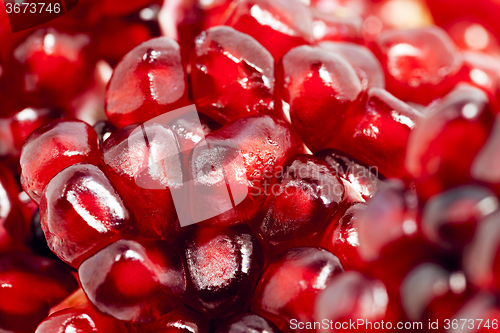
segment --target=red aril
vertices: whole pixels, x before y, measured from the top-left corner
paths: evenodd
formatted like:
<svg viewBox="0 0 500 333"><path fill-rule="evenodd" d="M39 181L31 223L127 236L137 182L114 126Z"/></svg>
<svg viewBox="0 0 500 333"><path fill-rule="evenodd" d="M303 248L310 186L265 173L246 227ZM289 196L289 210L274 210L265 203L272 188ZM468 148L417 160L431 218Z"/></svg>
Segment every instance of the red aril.
<svg viewBox="0 0 500 333"><path fill-rule="evenodd" d="M205 31L196 37L190 59L191 71L191 86L195 102L199 111L208 115L221 123L226 123L245 116L260 114L269 114L273 113L274 77L274 60L270 53L253 38L230 27L224 26L218 26Z"/></svg>
<svg viewBox="0 0 500 333"><path fill-rule="evenodd" d="M70 308L53 313L42 322L40 324L34 333L74 332L83 333L127 333L128 331L123 323L103 315L89 307L88 308L82 309Z"/></svg>
<svg viewBox="0 0 500 333"><path fill-rule="evenodd" d="M19 332L33 332L37 326L48 314L49 308L64 299L72 290L76 289L77 284L67 267L59 262L31 254L9 253L0 255L0 310L0 330Z"/></svg>
<svg viewBox="0 0 500 333"><path fill-rule="evenodd" d="M341 56L317 47L301 46L293 49L284 56L277 69L276 104L277 110L282 110L289 119L299 135L313 152L326 148L332 133L336 133L341 128L341 121L360 94L362 89L360 81L351 65Z"/></svg>
<svg viewBox="0 0 500 333"><path fill-rule="evenodd" d="M279 258L268 265L257 287L251 310L269 320L285 332L290 332L290 322L294 319L301 322L314 321L314 309L317 298L320 293L335 276L342 273L343 269L337 257L323 249L312 247L301 247L288 250Z"/></svg>
<svg viewBox="0 0 500 333"><path fill-rule="evenodd" d="M269 193L272 197L269 209L262 220L258 219L256 227L266 243L277 246L283 243L288 247L294 247L307 245L307 240L321 232L327 224L333 223L333 216L344 208L346 194L344 186L338 175L323 161L316 157L308 155L296 155L285 167L279 183L271 187Z"/></svg>
<svg viewBox="0 0 500 333"><path fill-rule="evenodd" d="M186 288L186 279L183 265L178 252L175 248L167 243L159 241L154 242L130 240L119 240L100 251L82 263L78 271L82 287L92 304L100 311L117 319L131 322L148 323L158 319L182 304L182 298Z"/></svg>
<svg viewBox="0 0 500 333"><path fill-rule="evenodd" d="M77 163L86 163L98 165L99 161L98 139L96 134L92 127L82 121L61 119L51 122L37 129L29 136L24 145L21 154L20 162L22 170L21 181L23 188L27 193L35 202L39 203L42 192L50 180L59 172L65 168Z"/></svg>
<svg viewBox="0 0 500 333"><path fill-rule="evenodd" d="M122 200L108 179L97 166L86 164L76 164L63 170L52 179L44 190L40 205L41 224L49 247L61 260L77 268L81 262L102 248L132 229L132 223L129 213Z"/></svg>
<svg viewBox="0 0 500 333"><path fill-rule="evenodd" d="M347 60L355 70L361 83L363 90L365 90L370 87L374 87L385 88L385 76L381 64L372 52L367 48L361 45L347 42L332 42L326 41L318 44L319 47L331 52L339 54Z"/></svg>
<svg viewBox="0 0 500 333"><path fill-rule="evenodd" d="M217 131L210 134L194 148L190 158L190 171L192 179L190 186L190 201L192 222L202 222L202 226L225 226L243 223L255 217L267 197L267 192L277 180L276 173L282 172L282 168L289 159L298 154L304 152L303 144L286 122L267 116L253 116L239 119Z"/></svg>
<svg viewBox="0 0 500 333"><path fill-rule="evenodd" d="M138 126L131 125L116 131L104 142L102 149L102 166L104 171L118 191L137 222L137 228L142 236L173 240L177 231L177 215L171 191L175 189L183 190L183 162L178 141L173 131L167 126L155 123Z"/></svg>
<svg viewBox="0 0 500 333"><path fill-rule="evenodd" d="M471 182L471 166L473 160L487 140L493 119L493 114L486 94L479 89L466 85L461 85L454 90L441 101L432 106L425 117L418 123L416 128L410 136L405 164L407 169L417 182L417 191L421 200L426 200L433 195L455 186Z"/></svg>
<svg viewBox="0 0 500 333"><path fill-rule="evenodd" d="M253 37L271 53L276 61L280 60L282 56L292 48L296 46L310 43L313 41L312 26L312 17L307 7L298 0L244 0L236 3L231 10L228 18L225 24L234 28Z"/></svg>
<svg viewBox="0 0 500 333"><path fill-rule="evenodd" d="M398 98L404 101L410 101L426 105L449 92L459 81L458 74L463 64L463 58L451 39L442 29L435 27L428 27L419 29L401 30L390 30L382 32L375 42L373 48L385 71L388 91Z"/></svg>

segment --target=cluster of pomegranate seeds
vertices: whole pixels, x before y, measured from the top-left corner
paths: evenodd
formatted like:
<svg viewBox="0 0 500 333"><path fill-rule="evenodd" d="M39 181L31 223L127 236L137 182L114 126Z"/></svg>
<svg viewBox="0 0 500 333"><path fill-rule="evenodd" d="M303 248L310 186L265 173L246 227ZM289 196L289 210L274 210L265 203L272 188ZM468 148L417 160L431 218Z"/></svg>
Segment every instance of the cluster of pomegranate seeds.
<svg viewBox="0 0 500 333"><path fill-rule="evenodd" d="M495 1L403 0L144 0L138 1L86 0L56 20L13 34L0 1L0 288L0 332L162 333L171 332L222 333L337 332L354 322L423 324L412 331L445 332L458 329L452 322L467 318L467 332L485 332L498 329L500 284L500 31L493 15L500 7ZM361 325L357 330L371 332L377 329Z"/></svg>

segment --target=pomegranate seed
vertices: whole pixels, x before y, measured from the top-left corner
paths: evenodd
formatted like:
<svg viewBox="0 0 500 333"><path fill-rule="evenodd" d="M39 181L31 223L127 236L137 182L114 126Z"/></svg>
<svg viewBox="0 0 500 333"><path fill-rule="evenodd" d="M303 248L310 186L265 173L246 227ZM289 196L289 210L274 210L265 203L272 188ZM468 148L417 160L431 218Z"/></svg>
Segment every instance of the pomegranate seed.
<svg viewBox="0 0 500 333"><path fill-rule="evenodd" d="M278 259L268 265L257 287L252 305L252 311L271 321L282 330L288 328L292 319L303 322L312 321L315 303L318 295L336 275L342 273L343 269L337 257L323 249L311 247L302 247L288 250Z"/></svg>
<svg viewBox="0 0 500 333"><path fill-rule="evenodd" d="M23 93L27 93L30 97L34 106L42 106L44 100L67 102L71 100L89 86L93 78L93 70L96 63L90 47L92 39L86 34L70 34L50 28L36 30L17 46L13 52L13 66L18 71Z"/></svg>
<svg viewBox="0 0 500 333"><path fill-rule="evenodd" d="M326 150L316 154L328 163L342 179L349 182L355 190L365 201L371 198L377 190L380 185L381 181L378 177L378 170L373 167L366 167L358 163L343 155L331 150Z"/></svg>
<svg viewBox="0 0 500 333"><path fill-rule="evenodd" d="M106 0L98 2L98 6L97 10L101 12L103 16L121 16L132 13L148 6L155 3L161 3L161 1L155 0L142 0L136 1L129 3L124 4L118 0Z"/></svg>
<svg viewBox="0 0 500 333"><path fill-rule="evenodd" d="M82 287L92 304L100 311L117 319L133 322L144 323L151 322L181 305L183 295L186 289L186 280L182 262L178 253L174 247L162 242L153 242L126 240L119 240L100 251L82 263L78 271Z"/></svg>
<svg viewBox="0 0 500 333"><path fill-rule="evenodd" d="M492 104L492 108L497 111L500 107L500 57L471 51L464 52L465 68L466 76L463 80L481 89L487 93Z"/></svg>
<svg viewBox="0 0 500 333"><path fill-rule="evenodd" d="M496 168L499 162L496 152L496 148L500 139L500 120L497 116L492 128L490 135L485 144L481 149L472 164L470 172L473 179L486 183L489 186L496 192L497 196L500 192L500 176Z"/></svg>
<svg viewBox="0 0 500 333"><path fill-rule="evenodd" d="M464 270L469 280L475 285L484 289L489 289L494 286L498 290L500 290L500 258L498 254L500 249L500 230L498 227L498 221L500 217L500 213L497 209L497 211L487 216L480 222L471 242L466 248L464 253L463 262Z"/></svg>
<svg viewBox="0 0 500 333"><path fill-rule="evenodd" d="M485 188L475 185L465 185L441 193L431 198L427 203L423 211L422 224L422 230L427 239L447 249L460 249L472 239L478 222L498 208L499 204L498 200L494 193Z"/></svg>
<svg viewBox="0 0 500 333"><path fill-rule="evenodd" d="M365 90L370 87L374 87L385 88L385 79L383 70L381 64L372 52L366 47L352 43L344 42L332 42L326 41L318 44L319 47L331 52L338 54L345 58L355 70L361 83L363 90Z"/></svg>
<svg viewBox="0 0 500 333"><path fill-rule="evenodd" d="M243 0L234 5L225 24L234 28L253 37L271 53L276 61L279 61L285 53L289 51L293 47L309 43L313 41L312 27L312 17L310 11L298 0Z"/></svg>
<svg viewBox="0 0 500 333"><path fill-rule="evenodd" d="M264 218L257 226L265 242L275 245L285 242L289 248L306 245L302 243L305 238L309 238L322 231L324 227L343 206L345 199L345 189L341 180L329 166L319 158L307 155L296 155L285 168L282 176L281 183L271 187L270 194L274 197Z"/></svg>
<svg viewBox="0 0 500 333"><path fill-rule="evenodd" d="M233 319L218 328L215 332L216 333L245 332L260 333L277 333L280 331L273 324L260 316L248 313L238 318Z"/></svg>
<svg viewBox="0 0 500 333"><path fill-rule="evenodd" d="M74 120L56 120L45 125L34 131L27 139L21 153L20 162L22 170L21 181L23 188L32 199L39 204L43 190L50 180L59 172L65 168L77 163L87 163L97 165L99 164L98 141L96 133L90 126L83 122Z"/></svg>
<svg viewBox="0 0 500 333"><path fill-rule="evenodd" d="M390 30L382 32L375 42L374 51L382 64L386 77L388 91L398 98L404 101L411 101L425 105L449 92L458 82L458 74L463 65L463 58L451 39L442 29L435 27L427 27L418 29L404 30Z"/></svg>
<svg viewBox="0 0 500 333"><path fill-rule="evenodd" d="M62 264L49 259L30 254L10 253L0 255L0 300L0 330L20 332L33 332L38 324L48 315L49 308L64 299L72 290L76 289L77 285L69 270Z"/></svg>
<svg viewBox="0 0 500 333"><path fill-rule="evenodd" d="M179 144L174 133L169 127L157 124L147 124L140 126L130 125L113 133L103 144L102 151L103 170L116 188L136 220L140 234L146 237L152 237L172 240L178 229L176 212L171 193L172 188L182 188L183 177L182 168L182 155L179 155Z"/></svg>
<svg viewBox="0 0 500 333"><path fill-rule="evenodd" d="M107 88L105 101L106 105L106 114L110 122L118 128L131 124L144 122L156 116L178 108L187 105L187 87L186 76L181 61L179 46L174 40L166 37L160 37L145 42L136 47L123 58L117 66Z"/></svg>
<svg viewBox="0 0 500 333"><path fill-rule="evenodd" d="M277 74L277 109L289 114L289 118L295 129L306 144L313 152L326 148L331 135L339 130L340 124L339 120L343 118L348 110L357 99L361 91L361 84L352 66L341 56L317 47L301 46L290 51L283 57L282 64L278 65Z"/></svg>
<svg viewBox="0 0 500 333"><path fill-rule="evenodd" d="M417 189L420 199L425 200L433 195L455 186L467 183L471 180L470 172L472 161L486 141L490 131L493 117L487 96L480 90L470 86L464 85L458 87L428 111L428 116L419 123L409 139L406 160L406 166L408 170L417 180Z"/></svg>
<svg viewBox="0 0 500 333"><path fill-rule="evenodd" d="M129 333L203 333L209 333L209 329L210 325L208 320L204 317L196 312L186 307L183 307L172 311L159 319L149 324L132 324L129 328Z"/></svg>
<svg viewBox="0 0 500 333"><path fill-rule="evenodd" d="M437 264L428 262L418 265L409 272L401 285L401 291L402 305L405 312L409 319L415 321L433 321L437 320L441 321L452 318L460 307L464 304L471 295L467 290L467 284L465 278L462 273L454 273L452 274ZM440 327L442 332L446 331Z"/></svg>
<svg viewBox="0 0 500 333"><path fill-rule="evenodd" d="M143 22L137 22L121 17L112 18L110 17L105 17L99 23L95 25L95 29L93 32L96 40L95 47L98 54L111 65L115 67L122 58L135 47L148 40L159 35L153 31Z"/></svg>
<svg viewBox="0 0 500 333"><path fill-rule="evenodd" d="M251 220L258 212L266 198L267 191L276 181L276 173L280 173L284 165L291 157L303 152L303 145L301 141L284 121L277 120L269 116L253 116L240 119L207 136L205 141L200 142L194 149L190 157L190 168L193 179L190 190L193 197L199 199L190 201L192 222L202 222L202 226L227 226L241 223Z"/></svg>
<svg viewBox="0 0 500 333"><path fill-rule="evenodd" d="M395 177L407 180L410 178L404 165L407 143L411 132L415 125L422 117L421 113L393 96L383 89L377 88L370 88L363 97L358 110L347 116L342 126L327 146L331 148L350 155L377 172L386 177Z"/></svg>
<svg viewBox="0 0 500 333"><path fill-rule="evenodd" d="M90 308L84 309L65 309L52 314L41 323L36 329L35 333L71 332L86 333L127 333L128 331L123 323L103 315Z"/></svg>
<svg viewBox="0 0 500 333"><path fill-rule="evenodd" d="M221 123L226 123L248 115L265 114L271 114L273 110L274 78L274 60L270 53L253 38L230 27L224 26L218 26L205 31L196 37L190 61L192 89L194 97L198 110L207 114Z"/></svg>
<svg viewBox="0 0 500 333"><path fill-rule="evenodd" d="M182 240L183 255L185 259L189 279L188 290L191 296L186 302L196 310L210 317L226 317L248 306L255 286L260 276L264 259L262 251L256 238L247 227L238 226L230 228L205 229L197 227L190 229Z"/></svg>
<svg viewBox="0 0 500 333"><path fill-rule="evenodd" d="M26 245L28 244L30 236L30 228L29 219L24 215L23 204L18 197L21 191L13 173L8 167L0 162L0 253L27 249Z"/></svg>
<svg viewBox="0 0 500 333"><path fill-rule="evenodd" d="M418 201L414 191L404 189L403 182L392 180L384 184L370 202L364 213L357 218L356 224L359 242L358 251L361 259L369 263L366 267L369 275L382 280L391 293L398 293L397 289L407 272L413 267L431 257L437 257L439 253L430 248L423 240L418 231L417 216ZM401 256L402 251L406 254Z"/></svg>
<svg viewBox="0 0 500 333"><path fill-rule="evenodd" d="M312 23L312 31L315 42L324 41L343 41L357 43L362 43L362 35L363 21L361 17L348 17L346 18L325 13L312 9L313 22Z"/></svg>
<svg viewBox="0 0 500 333"><path fill-rule="evenodd" d="M122 234L131 228L129 213L119 196L108 179L98 167L87 164L77 164L64 169L51 180L45 189L40 204L41 224L51 250L61 259L74 267L78 267L81 262L100 249L113 241Z"/></svg>
<svg viewBox="0 0 500 333"><path fill-rule="evenodd" d="M370 279L357 272L352 271L337 275L331 280L326 288L320 292L316 300L314 316L316 320L320 322L326 319L335 323L339 323L363 320L369 322L374 322L386 319L386 315L389 299L386 289L383 283L379 281Z"/></svg>
<svg viewBox="0 0 500 333"><path fill-rule="evenodd" d="M319 245L328 250L338 257L343 267L347 270L355 269L360 270L363 268L363 262L358 253L359 241L358 237L357 222L360 217L365 213L366 205L362 203L357 203L350 206L339 220L338 223L331 223L329 229L328 227Z"/></svg>

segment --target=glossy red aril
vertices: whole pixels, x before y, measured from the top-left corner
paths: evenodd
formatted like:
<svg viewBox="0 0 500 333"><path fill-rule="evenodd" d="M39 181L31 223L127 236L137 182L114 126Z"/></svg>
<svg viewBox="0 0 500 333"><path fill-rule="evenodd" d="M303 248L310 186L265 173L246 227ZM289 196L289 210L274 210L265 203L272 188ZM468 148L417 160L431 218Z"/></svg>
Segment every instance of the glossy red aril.
<svg viewBox="0 0 500 333"><path fill-rule="evenodd" d="M202 222L204 226L225 226L242 223L251 219L257 214L267 196L266 191L276 180L276 175L290 158L304 151L302 142L284 121L278 120L269 116L253 116L240 119L207 136L205 141L200 142L194 149L190 158L190 170L192 177L190 197L191 213L192 222Z"/></svg>
<svg viewBox="0 0 500 333"><path fill-rule="evenodd" d="M107 121L100 121L96 123L95 123L93 127L98 137L99 143L99 148L102 148L104 141L106 141L111 135L111 134L117 130L116 127L109 122Z"/></svg>
<svg viewBox="0 0 500 333"><path fill-rule="evenodd" d="M474 2L466 0L427 0L426 2L431 11L436 24L444 27L448 27L457 22L465 20L474 22L481 25L492 32L496 36L497 40L500 36L500 28L499 28L496 14L500 9L500 5L497 1L481 0Z"/></svg>
<svg viewBox="0 0 500 333"><path fill-rule="evenodd" d="M454 90L441 101L430 108L427 113L428 115L418 123L415 131L411 134L408 144L408 149L406 159L406 169L417 179L417 190L420 198L424 200L435 194L454 186L467 183L471 180L471 166L475 157L488 138L493 118L488 99L484 92L471 86L461 85Z"/></svg>
<svg viewBox="0 0 500 333"><path fill-rule="evenodd" d="M172 39L165 37L160 37L148 41L141 44L128 53L120 62L115 69L106 91L105 101L106 105L106 114L109 121L119 128L131 124L144 122L156 116L181 107L188 104L187 95L187 84L186 75L182 66L179 45Z"/></svg>
<svg viewBox="0 0 500 333"><path fill-rule="evenodd" d="M480 222L471 242L465 249L463 260L463 267L468 279L475 285L484 289L490 289L493 287L500 291L500 230L499 226L500 216L500 211L497 211L487 216Z"/></svg>
<svg viewBox="0 0 500 333"><path fill-rule="evenodd" d="M422 230L426 238L446 249L460 249L469 242L472 238L477 225L483 218L496 210L499 206L498 200L494 193L483 187L476 185L465 185L441 193L431 198L426 204L423 211L422 222Z"/></svg>
<svg viewBox="0 0 500 333"><path fill-rule="evenodd" d="M182 262L178 252L175 248L167 243L159 241L155 242L126 240L120 240L108 246L82 263L78 271L82 287L92 304L100 311L117 319L131 322L146 323L154 321L182 304L182 298L186 288L186 278Z"/></svg>
<svg viewBox="0 0 500 333"><path fill-rule="evenodd" d="M452 319L460 307L470 298L471 294L468 290L467 282L462 272L451 273L437 264L428 262L419 265L412 269L407 275L403 281L400 288L402 306L408 318L415 322L421 321L426 322L439 320L441 322L447 319ZM441 332L445 331L442 327L438 327Z"/></svg>
<svg viewBox="0 0 500 333"><path fill-rule="evenodd" d="M221 128L221 125L209 117L197 112L193 111L184 114L180 117L170 122L169 125L176 135L183 154L186 158L197 143L203 140L209 134Z"/></svg>
<svg viewBox="0 0 500 333"><path fill-rule="evenodd" d="M133 13L152 4L156 3L160 4L163 2L156 0L141 0L128 3L123 3L118 0L105 0L100 2L95 6L97 6L96 10L100 12L104 16L122 16Z"/></svg>
<svg viewBox="0 0 500 333"><path fill-rule="evenodd" d="M332 133L336 133L340 129L342 119L358 97L362 89L360 81L351 65L341 56L317 47L301 46L293 49L284 56L277 70L277 110L282 110L290 120L299 135L313 152L326 148Z"/></svg>
<svg viewBox="0 0 500 333"><path fill-rule="evenodd" d="M500 193L500 174L497 168L500 163L500 160L497 153L500 140L500 117L497 115L491 131L490 135L485 144L481 149L471 165L471 175L473 179L486 183L498 194Z"/></svg>
<svg viewBox="0 0 500 333"><path fill-rule="evenodd" d="M491 32L486 29L483 25L477 22L467 21L454 22L451 26L445 27L447 32L459 48L464 51L470 50L483 52L491 54L496 53L499 49L498 42Z"/></svg>
<svg viewBox="0 0 500 333"><path fill-rule="evenodd" d="M317 297L321 290L325 289L333 277L344 271L337 257L323 249L312 247L301 247L288 250L279 258L268 265L257 287L252 305L252 311L271 321L282 330L289 329L291 320L294 319L301 322L314 321L314 308Z"/></svg>
<svg viewBox="0 0 500 333"><path fill-rule="evenodd" d="M40 204L41 223L50 249L61 259L74 267L78 267L81 262L100 249L115 240L132 227L130 215L122 200L104 173L97 166L86 164L77 164L64 169L51 180L45 189Z"/></svg>
<svg viewBox="0 0 500 333"><path fill-rule="evenodd" d="M376 167L366 167L343 155L331 150L326 150L318 153L317 156L323 159L326 163L332 167L339 176L346 181L348 181L355 190L364 200L370 199L376 192L381 183L380 176Z"/></svg>
<svg viewBox="0 0 500 333"><path fill-rule="evenodd" d="M96 134L92 127L82 121L72 120L56 120L41 127L34 131L28 138L25 143L21 154L20 163L22 169L21 180L24 189L27 193L35 202L39 203L42 192L47 184L58 172L71 165L78 163L86 163L98 165L99 161L98 139Z"/></svg>
<svg viewBox="0 0 500 333"><path fill-rule="evenodd" d="M343 267L347 270L355 269L360 271L363 267L363 262L360 258L358 251L359 244L357 224L358 219L365 213L366 208L366 204L362 203L356 203L349 206L337 223L332 223L325 232L323 237L319 244L319 245L328 250L338 257Z"/></svg>
<svg viewBox="0 0 500 333"><path fill-rule="evenodd" d="M385 88L385 76L381 64L372 52L367 48L361 45L347 42L332 42L326 41L318 44L319 47L331 52L339 54L347 60L355 70L360 80L363 90L365 90L370 87L374 87Z"/></svg>
<svg viewBox="0 0 500 333"><path fill-rule="evenodd" d="M128 331L123 323L109 317L102 315L89 307L84 309L70 308L53 313L42 322L36 329L35 333L73 332L84 333L127 333Z"/></svg>
<svg viewBox="0 0 500 333"><path fill-rule="evenodd" d="M414 191L406 189L401 181L392 180L385 183L371 200L363 214L358 217L356 223L359 243L358 250L361 260L370 263L364 266L369 270L370 276L381 279L392 292L396 292L401 280L410 269L427 258L430 252L418 234L417 215L418 200ZM406 253L402 257L401 253Z"/></svg>
<svg viewBox="0 0 500 333"><path fill-rule="evenodd" d="M463 64L462 56L448 35L441 29L436 26L416 29L406 30L390 30L382 32L375 42L374 51L381 62L385 72L388 91L401 100L414 102L425 105L429 104L433 100L443 96L450 91L459 80L458 74Z"/></svg>
<svg viewBox="0 0 500 333"><path fill-rule="evenodd" d="M47 316L50 308L65 298L77 285L69 270L59 262L30 254L10 253L0 255L0 310L0 330L19 332L33 332L38 324Z"/></svg>
<svg viewBox="0 0 500 333"><path fill-rule="evenodd" d="M0 119L0 138L2 139L0 145L0 155L12 157L18 159L20 155L22 147L26 139L33 131L49 122L61 117L62 115L60 111L50 108L37 108L27 107L19 110L9 117Z"/></svg>
<svg viewBox="0 0 500 333"><path fill-rule="evenodd" d="M159 319L149 324L134 324L129 326L129 333L208 333L209 331L210 324L208 319L196 312L186 307L182 307L168 313Z"/></svg>
<svg viewBox="0 0 500 333"><path fill-rule="evenodd" d="M461 318L481 318L476 323L480 321L482 323L476 326L478 333L494 332L498 330L498 324L500 321L500 309L497 303L496 296L490 293L478 293L460 308L460 310L453 316L452 320L459 322ZM471 321L468 321L469 327L471 327Z"/></svg>
<svg viewBox="0 0 500 333"><path fill-rule="evenodd" d="M157 36L147 25L140 21L136 22L129 19L131 18L115 17L116 18L104 17L99 23L95 25L93 33L96 39L95 45L96 51L102 59L106 60L111 66L115 67L117 64L124 56L138 45L152 38Z"/></svg>
<svg viewBox="0 0 500 333"><path fill-rule="evenodd" d="M281 183L277 183L268 189L269 195L273 196L270 206L263 220L258 222L257 227L265 242L274 245L286 242L290 248L290 242L293 246L308 245L304 241L322 231L325 225L331 222L335 213L343 208L346 194L342 181L334 171L323 161L316 157L308 155L296 155L285 167L280 177Z"/></svg>
<svg viewBox="0 0 500 333"><path fill-rule="evenodd" d="M182 157L178 141L173 131L167 126L159 124L145 124L140 126L130 125L113 133L104 143L102 149L102 158L103 170L114 185L135 218L141 235L149 237L172 239L177 229L177 215L171 192L175 190L182 191L183 174L182 165Z"/></svg>
<svg viewBox="0 0 500 333"><path fill-rule="evenodd" d="M328 148L332 148L352 156L364 164L376 170L385 177L409 178L404 163L408 139L415 125L422 117L421 113L405 103L399 100L383 89L377 88L370 88L359 105L358 109L346 117L342 126L328 145Z"/></svg>
<svg viewBox="0 0 500 333"><path fill-rule="evenodd" d="M30 239L30 225L29 220L23 215L22 204L19 198L21 190L11 170L5 164L0 164L0 252L9 252L19 250L26 250L27 243Z"/></svg>
<svg viewBox="0 0 500 333"><path fill-rule="evenodd" d="M239 317L231 320L225 323L216 330L215 333L241 333L245 332L260 333L277 333L281 332L275 327L275 325L265 319L264 318L254 314L249 313Z"/></svg>
<svg viewBox="0 0 500 333"><path fill-rule="evenodd" d="M500 109L500 57L483 53L471 51L464 51L465 69L465 75L464 82L465 81L485 91L488 95L492 104L492 108L496 110Z"/></svg>
<svg viewBox="0 0 500 333"><path fill-rule="evenodd" d="M36 30L17 46L13 52L14 66L19 69L22 91L32 98L33 103L42 105L44 100L50 100L54 103L70 101L91 84L95 62L90 46L91 38L86 34L70 34L50 28Z"/></svg>
<svg viewBox="0 0 500 333"><path fill-rule="evenodd" d="M263 253L256 237L247 227L239 226L228 228L206 229L197 227L193 227L186 233L181 245L186 264L186 269L188 276L188 292L190 296L186 301L189 306L209 317L226 317L248 306L255 286L260 276L264 261Z"/></svg>
<svg viewBox="0 0 500 333"><path fill-rule="evenodd" d="M232 121L242 117L261 113L269 114L273 111L274 79L274 60L270 53L253 38L230 27L224 26L219 26L206 30L196 37L190 59L191 69L191 77L193 96L199 111L208 115L221 123Z"/></svg>
<svg viewBox="0 0 500 333"><path fill-rule="evenodd" d="M315 42L324 41L341 41L357 43L361 43L363 39L362 35L363 25L363 21L361 17L344 17L333 15L330 13L325 13L312 9L311 11L313 16L312 31Z"/></svg>
<svg viewBox="0 0 500 333"><path fill-rule="evenodd" d="M343 273L333 278L325 289L321 291L316 299L314 317L316 321L321 322L325 320L331 321L334 323L340 323L349 322L349 320L361 323L361 319L367 322L375 322L386 318L389 299L385 286L381 281L369 279L358 272L353 271ZM329 330L317 330L320 332L332 332Z"/></svg>
<svg viewBox="0 0 500 333"><path fill-rule="evenodd" d="M236 29L253 37L268 50L272 54L276 61L280 60L282 56L292 48L296 46L310 43L313 41L312 26L312 19L311 14L307 7L298 0L244 0L236 3L233 7L225 24L231 26Z"/></svg>

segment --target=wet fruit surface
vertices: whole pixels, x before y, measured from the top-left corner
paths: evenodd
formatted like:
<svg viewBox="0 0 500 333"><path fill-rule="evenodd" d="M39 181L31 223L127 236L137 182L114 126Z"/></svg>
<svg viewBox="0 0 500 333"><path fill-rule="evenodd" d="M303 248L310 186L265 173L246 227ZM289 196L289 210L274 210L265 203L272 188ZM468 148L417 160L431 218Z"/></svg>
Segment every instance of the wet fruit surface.
<svg viewBox="0 0 500 333"><path fill-rule="evenodd" d="M142 323L148 323L158 318L179 306L186 288L186 279L182 263L178 252L168 244L157 242L142 242L127 240L120 240L110 245L85 261L80 267L78 271L82 287L89 299L100 311L121 320Z"/></svg>
<svg viewBox="0 0 500 333"><path fill-rule="evenodd" d="M186 77L181 61L179 46L175 41L168 38L164 37L150 40L140 45L126 55L116 67L106 92L106 113L109 120L118 127L122 127L131 124L143 122L153 117L178 108L187 104L187 86Z"/></svg>
<svg viewBox="0 0 500 333"><path fill-rule="evenodd" d="M195 38L195 46L191 58L191 74L193 94L197 105L198 111L203 112L223 123L247 116L261 113L270 115L273 109L274 75L274 60L267 50L252 38L229 27L221 26L209 29Z"/></svg>
<svg viewBox="0 0 500 333"><path fill-rule="evenodd" d="M224 333L371 332L404 330L429 333L498 331L500 283L500 48L497 18L500 8L496 1L434 0L209 0L63 1L64 16L13 34L8 18L42 5L0 1L0 288L0 331L12 333ZM55 5L44 4L44 10L55 12Z"/></svg>

